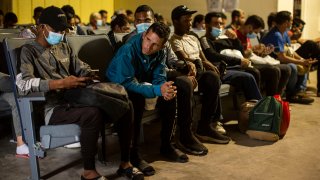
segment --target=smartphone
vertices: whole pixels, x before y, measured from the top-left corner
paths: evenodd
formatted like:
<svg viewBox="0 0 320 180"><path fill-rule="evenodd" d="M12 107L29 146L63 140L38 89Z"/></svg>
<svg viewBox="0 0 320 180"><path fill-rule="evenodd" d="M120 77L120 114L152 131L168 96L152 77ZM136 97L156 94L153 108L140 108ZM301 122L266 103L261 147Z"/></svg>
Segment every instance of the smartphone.
<svg viewBox="0 0 320 180"><path fill-rule="evenodd" d="M94 77L99 75L99 69L92 69L89 73L90 78L91 77Z"/></svg>

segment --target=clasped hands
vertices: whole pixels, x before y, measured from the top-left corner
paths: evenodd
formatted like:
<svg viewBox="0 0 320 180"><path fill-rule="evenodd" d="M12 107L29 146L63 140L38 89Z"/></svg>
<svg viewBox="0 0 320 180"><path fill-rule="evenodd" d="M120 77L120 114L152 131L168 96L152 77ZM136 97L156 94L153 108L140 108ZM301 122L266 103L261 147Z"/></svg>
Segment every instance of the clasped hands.
<svg viewBox="0 0 320 180"><path fill-rule="evenodd" d="M173 99L176 95L177 91L176 88L177 90L176 86L172 85L175 83L172 81L168 81L161 85L161 93L165 100L168 100L166 101Z"/></svg>

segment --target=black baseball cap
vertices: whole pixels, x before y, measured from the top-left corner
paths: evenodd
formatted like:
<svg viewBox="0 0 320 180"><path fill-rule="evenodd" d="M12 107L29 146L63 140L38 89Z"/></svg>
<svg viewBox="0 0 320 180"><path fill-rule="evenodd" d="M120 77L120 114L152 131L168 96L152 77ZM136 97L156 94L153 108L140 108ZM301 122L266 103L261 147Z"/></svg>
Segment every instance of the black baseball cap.
<svg viewBox="0 0 320 180"><path fill-rule="evenodd" d="M172 10L171 17L172 20L178 19L182 16L184 15L188 15L196 13L198 11L193 11L188 8L188 7L184 5L179 5L181 6L178 6Z"/></svg>
<svg viewBox="0 0 320 180"><path fill-rule="evenodd" d="M56 31L63 31L68 28L71 29L73 28L67 23L67 19L65 14L60 8L53 6L52 6L45 8L42 12L40 17L39 18L39 23L42 24L47 24L51 27Z"/></svg>

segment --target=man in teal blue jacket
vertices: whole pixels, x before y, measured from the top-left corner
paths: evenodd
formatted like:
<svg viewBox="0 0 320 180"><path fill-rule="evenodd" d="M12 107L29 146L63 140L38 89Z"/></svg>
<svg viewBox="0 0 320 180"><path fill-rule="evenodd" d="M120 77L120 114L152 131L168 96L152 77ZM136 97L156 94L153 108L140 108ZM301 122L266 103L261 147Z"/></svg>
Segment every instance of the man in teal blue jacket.
<svg viewBox="0 0 320 180"><path fill-rule="evenodd" d="M173 136L176 112L176 86L174 86L172 81L166 81L166 72L165 68L166 56L163 49L169 37L170 31L169 27L163 24L158 22L151 25L147 31L134 36L125 44L120 48L110 64L106 73L107 78L113 82L119 83L125 87L134 106L134 132L133 145L131 153L131 163L142 171L146 175L153 175L155 172L154 168L151 166L139 156L138 149L141 121L145 103L145 98L153 98L158 96L158 104L162 121L161 140L161 146L160 153L172 160L182 162L188 162L188 157L174 146L171 140Z"/></svg>

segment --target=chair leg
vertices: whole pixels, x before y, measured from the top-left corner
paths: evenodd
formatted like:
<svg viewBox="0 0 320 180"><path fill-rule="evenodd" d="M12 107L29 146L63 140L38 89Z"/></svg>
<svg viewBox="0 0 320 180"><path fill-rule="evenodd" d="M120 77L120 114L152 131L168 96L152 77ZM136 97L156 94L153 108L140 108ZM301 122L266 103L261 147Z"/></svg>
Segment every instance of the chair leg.
<svg viewBox="0 0 320 180"><path fill-rule="evenodd" d="M32 119L32 113L33 111L29 101L21 100L20 101L19 106L20 104L21 117L23 117L24 125L26 126L24 126L26 134L25 134L29 149L29 159L31 170L31 179L34 180L38 180L40 179L40 175L39 164L37 156L37 147L35 147L36 143L34 124L33 120Z"/></svg>

